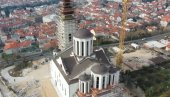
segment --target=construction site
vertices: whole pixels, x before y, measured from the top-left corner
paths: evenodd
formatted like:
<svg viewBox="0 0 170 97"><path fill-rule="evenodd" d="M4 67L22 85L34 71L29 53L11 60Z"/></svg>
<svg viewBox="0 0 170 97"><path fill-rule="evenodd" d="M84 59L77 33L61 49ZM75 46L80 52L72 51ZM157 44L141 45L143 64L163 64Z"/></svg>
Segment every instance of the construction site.
<svg viewBox="0 0 170 97"><path fill-rule="evenodd" d="M44 61L44 58L33 62L34 65L38 66L38 69L34 70L33 68L26 68L29 69L29 72L25 70L25 76L21 77L13 77L9 75L8 70L12 68L11 67L3 69L1 72L3 79L1 79L2 83L1 86L1 90L3 91L2 95L5 97L58 97L57 93L56 92L51 83L50 78L50 74L49 63ZM45 63L41 64L43 62Z"/></svg>
<svg viewBox="0 0 170 97"><path fill-rule="evenodd" d="M147 67L157 64L156 60L154 59L157 59L157 61L163 62L168 60L170 58L168 57L160 54L160 53L153 50L151 49L142 48L138 49L132 52L128 53L124 53L123 55L123 59L122 68L124 71L129 70L131 71L138 70L142 69L143 67ZM116 57L115 56L112 60L113 63L116 64L115 59L116 61Z"/></svg>

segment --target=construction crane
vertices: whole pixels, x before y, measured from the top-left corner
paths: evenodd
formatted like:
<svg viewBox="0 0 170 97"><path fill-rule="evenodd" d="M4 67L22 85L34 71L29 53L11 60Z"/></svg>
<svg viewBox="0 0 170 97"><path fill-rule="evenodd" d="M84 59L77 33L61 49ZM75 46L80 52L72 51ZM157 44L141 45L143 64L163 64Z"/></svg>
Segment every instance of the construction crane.
<svg viewBox="0 0 170 97"><path fill-rule="evenodd" d="M129 0L123 0L122 3L122 19L121 24L122 26L121 31L119 35L119 47L120 51L117 53L116 58L116 63L117 67L121 69L122 68L123 58L123 54L125 46L124 45L125 35L126 31L126 27L127 13L127 9L128 11L127 7Z"/></svg>

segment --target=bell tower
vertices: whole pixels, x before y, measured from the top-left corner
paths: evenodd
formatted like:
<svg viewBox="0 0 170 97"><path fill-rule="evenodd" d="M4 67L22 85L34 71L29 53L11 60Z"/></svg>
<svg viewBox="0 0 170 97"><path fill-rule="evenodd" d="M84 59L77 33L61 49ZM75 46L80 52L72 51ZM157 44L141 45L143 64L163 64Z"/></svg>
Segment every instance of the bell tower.
<svg viewBox="0 0 170 97"><path fill-rule="evenodd" d="M57 36L58 34L59 49L62 50L63 50L71 46L72 44L73 39L73 35L77 30L77 24L74 13L74 5L72 1L70 0L63 0L62 3L60 10L60 11L57 22L58 29Z"/></svg>

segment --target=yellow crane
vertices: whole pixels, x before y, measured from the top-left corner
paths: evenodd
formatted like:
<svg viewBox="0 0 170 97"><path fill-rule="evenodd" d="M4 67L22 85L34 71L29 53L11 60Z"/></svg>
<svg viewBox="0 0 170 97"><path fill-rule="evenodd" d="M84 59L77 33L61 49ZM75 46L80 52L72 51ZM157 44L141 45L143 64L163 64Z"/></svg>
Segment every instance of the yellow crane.
<svg viewBox="0 0 170 97"><path fill-rule="evenodd" d="M127 15L127 11L128 9L127 8L129 0L123 0L122 3L122 19L121 23L122 21L122 26L121 31L119 35L119 45L120 51L117 53L116 58L116 63L117 67L121 69L122 68L123 56L124 46L125 48L124 44L126 29L126 25ZM94 93L93 96L96 97L97 97L97 92L95 91L92 92Z"/></svg>
<svg viewBox="0 0 170 97"><path fill-rule="evenodd" d="M119 47L120 51L117 53L116 58L116 63L117 67L121 69L122 68L123 58L124 46L125 48L124 43L126 30L126 26L127 14L128 8L127 8L129 0L122 0L122 19L121 24L122 26L121 31L119 35Z"/></svg>

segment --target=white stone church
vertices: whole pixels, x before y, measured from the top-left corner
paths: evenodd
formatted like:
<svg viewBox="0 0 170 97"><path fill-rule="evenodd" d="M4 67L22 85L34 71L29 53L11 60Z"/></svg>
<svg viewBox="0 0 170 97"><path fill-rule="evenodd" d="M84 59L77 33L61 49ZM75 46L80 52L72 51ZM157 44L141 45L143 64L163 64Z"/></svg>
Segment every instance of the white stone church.
<svg viewBox="0 0 170 97"><path fill-rule="evenodd" d="M89 30L85 29L79 29L78 31L73 34L73 45L61 52L57 54L55 51L53 54L53 58L50 62L51 78L53 85L56 90L59 97L120 97L118 96L113 96L116 94L112 93L112 87L117 86L119 82L119 70L110 62L103 49L101 48L97 49L93 49L93 35Z"/></svg>
<svg viewBox="0 0 170 97"><path fill-rule="evenodd" d="M60 97L121 97L115 93L112 92L112 88L117 86L119 82L119 70L115 68L113 64L110 62L102 48L98 49L93 49L93 35L89 30L85 29L79 29L77 32L77 23L74 14L74 5L72 1L70 0L62 0L60 14L58 18L58 23L57 21L58 29L57 33L58 37L59 47L62 51L58 53L54 51L52 60L50 62L51 80L56 91L59 96Z"/></svg>

